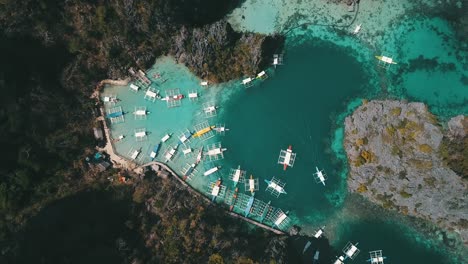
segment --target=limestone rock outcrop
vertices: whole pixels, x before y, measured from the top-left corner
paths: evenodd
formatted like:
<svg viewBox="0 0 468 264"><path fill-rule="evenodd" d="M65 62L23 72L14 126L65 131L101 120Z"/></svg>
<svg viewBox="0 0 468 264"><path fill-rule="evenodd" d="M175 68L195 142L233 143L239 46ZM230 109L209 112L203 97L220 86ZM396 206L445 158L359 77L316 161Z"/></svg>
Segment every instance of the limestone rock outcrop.
<svg viewBox="0 0 468 264"><path fill-rule="evenodd" d="M353 114L345 119L345 135L344 146L350 166L350 171L348 179L348 188L350 192L356 192L385 208L395 209L404 214L415 216L431 221L443 228L459 233L465 243L468 239L468 198L467 181L451 169L443 159L441 153L444 143L444 133L460 136L460 133L467 133L462 123L464 117L458 117L448 123L449 130L445 132L436 119L423 103L410 103L386 100L388 101L370 101L357 108Z"/></svg>

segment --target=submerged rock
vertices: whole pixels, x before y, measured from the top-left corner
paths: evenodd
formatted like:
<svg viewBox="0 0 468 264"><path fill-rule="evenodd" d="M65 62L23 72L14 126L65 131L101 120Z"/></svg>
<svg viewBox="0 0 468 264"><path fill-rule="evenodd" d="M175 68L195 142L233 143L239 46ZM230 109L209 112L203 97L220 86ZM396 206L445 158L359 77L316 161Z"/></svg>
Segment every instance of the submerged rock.
<svg viewBox="0 0 468 264"><path fill-rule="evenodd" d="M468 241L467 221L468 217L467 204L468 191L466 181L447 166L440 153L440 149L444 147L443 140L444 136L442 128L438 124L435 118L423 103L408 103L397 101L371 101L361 106L350 116L345 119L345 136L344 145L350 166L350 174L348 178L348 189L352 192L356 192L385 208L398 210L399 212L429 220L443 228L460 234L464 242ZM460 128L462 117L448 123L452 134L460 135L461 131L467 131Z"/></svg>

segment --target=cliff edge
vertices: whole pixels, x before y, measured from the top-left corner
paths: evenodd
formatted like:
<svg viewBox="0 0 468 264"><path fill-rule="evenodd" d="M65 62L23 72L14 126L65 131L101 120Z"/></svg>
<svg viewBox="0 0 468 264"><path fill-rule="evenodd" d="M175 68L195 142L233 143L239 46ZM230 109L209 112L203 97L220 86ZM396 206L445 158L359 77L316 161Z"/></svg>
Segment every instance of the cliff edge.
<svg viewBox="0 0 468 264"><path fill-rule="evenodd" d="M457 157L461 163L466 162L466 155L463 159L467 141L468 118L461 116L455 117L449 123L445 132L423 103L412 103L388 101L371 101L363 104L350 116L345 119L345 135L344 146L350 166L350 173L348 179L348 188L350 192L356 192L373 202L389 209L395 209L401 213L426 219L445 229L456 232L461 236L466 245L468 239L468 194L466 176L458 161L458 175L450 166L451 157ZM461 153L454 153L453 145L460 146Z"/></svg>

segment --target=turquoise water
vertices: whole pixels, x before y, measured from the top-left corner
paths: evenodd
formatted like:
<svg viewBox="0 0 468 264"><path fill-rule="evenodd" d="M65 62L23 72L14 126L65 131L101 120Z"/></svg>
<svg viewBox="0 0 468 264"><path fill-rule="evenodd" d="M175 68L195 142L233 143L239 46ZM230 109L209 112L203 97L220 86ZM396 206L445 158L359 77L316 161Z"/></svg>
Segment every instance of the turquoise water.
<svg viewBox="0 0 468 264"><path fill-rule="evenodd" d="M277 199L267 193L259 192L258 197L264 200L272 200L274 203L293 211L297 218L319 226L324 224L322 220L336 209L332 201L328 200L325 196L338 196L345 193L340 184L341 179L335 176L344 168L332 163L333 157L329 148L330 128L329 124L337 111L342 111L351 97L361 93L365 79L358 63L335 47L308 44L287 52L288 65L278 70L274 77L262 84L239 94L226 104L226 110L223 117L232 129L224 141L230 150L229 155L226 160L231 168L238 163L261 181L275 176L285 182L288 194ZM281 149L285 149L291 144L297 155L294 167L284 172L281 165L277 164L278 156ZM315 166L325 170L330 176L326 188L320 184L316 184L313 177ZM339 61L347 71L337 73L333 63L311 63L315 61L327 61ZM310 213L318 210L321 213Z"/></svg>
<svg viewBox="0 0 468 264"><path fill-rule="evenodd" d="M168 56L158 60L147 76L159 71L167 81L157 86L164 96L164 89L179 88L184 95L193 90L200 92L200 98L195 103L183 98L181 107L168 109L164 101L150 102L143 100L144 91L135 94L126 87L107 87L104 93L115 93L122 100L119 104L128 112L125 123L112 126L112 134L116 137L121 134L128 135L125 140L115 144L117 151L128 158L129 149L142 147L143 151L138 163L149 162L148 153L165 133L174 133L172 138L164 144L157 159L161 161L165 148L176 145L180 133L186 129L193 131L196 124L208 120L210 125L224 124L231 129L225 136L217 135L205 141L194 139L187 145L195 150L219 141L227 150L224 160L201 163L189 184L206 193L209 183L221 177L225 186L232 190L232 183L228 179L229 169L240 166L260 181L260 190L256 192L256 198L289 212L291 223L301 226L304 232L310 234L318 227L326 225L326 235L338 250L349 241L358 242L362 251L356 262L362 263L367 257L370 250L383 249L390 263L458 263L452 259L454 250L462 255L463 246L453 249L446 248L437 232L423 232L401 217L374 208L367 203L347 197L346 186L347 167L345 154L342 146L344 117L352 112L364 99L383 98L397 98L425 102L438 117L446 119L454 115L468 113L468 90L466 86L466 52L461 51L461 43L457 42L450 24L438 17L415 16L409 17L404 13L412 7L407 1L387 1L380 6L376 1L362 6L356 23L365 23L360 35L355 36L348 34L352 28L338 28L318 27L298 28L288 34L285 55L285 65L267 70L269 77L266 81L256 80L253 87L246 89L237 80L214 87L202 88L199 80L184 67L176 64ZM332 22L348 11L339 9L331 11L315 2L298 1L297 5L283 6L279 1L247 1L240 9L234 11L231 20L244 14L246 20L236 22L239 29L270 33L284 29L290 21L284 14L301 13L296 22ZM285 172L277 162L280 149L285 149L291 144L298 157L294 166ZM286 183L285 188L288 193L277 198L265 192L266 184L262 181L273 176ZM174 160L168 164L181 174L186 166L195 159L195 155L183 156L180 151ZM399 63L387 69L378 68L374 55L391 55ZM151 113L146 120L134 120L131 113L135 106L146 106ZM202 104L213 101L219 107L217 116L207 119L202 110ZM327 187L315 183L313 177L316 165L328 174ZM137 142L131 137L134 129L142 127L150 132L146 141ZM204 178L201 173L216 165L221 166L220 173ZM372 15L371 10L382 8L390 11L380 16ZM238 184L239 189L245 194L243 184ZM253 10L261 10L255 18ZM330 15L320 17L323 12ZM317 10L308 13L304 10Z"/></svg>

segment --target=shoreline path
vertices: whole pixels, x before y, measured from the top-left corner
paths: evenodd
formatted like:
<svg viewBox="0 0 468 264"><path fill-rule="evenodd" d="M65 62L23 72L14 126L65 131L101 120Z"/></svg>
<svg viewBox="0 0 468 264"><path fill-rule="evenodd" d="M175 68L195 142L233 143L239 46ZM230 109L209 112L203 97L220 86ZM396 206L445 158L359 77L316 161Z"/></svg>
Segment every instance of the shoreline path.
<svg viewBox="0 0 468 264"><path fill-rule="evenodd" d="M109 155L111 160L116 167L127 170L131 170L139 175L143 174L143 168L154 164L158 165L171 173L175 179L176 179L192 194L202 198L206 202L210 205L211 201L208 198L182 180L179 175L172 170L167 164L155 161L139 166L134 162L123 157L117 154L114 148L109 128L105 119L105 111L101 106L100 109L101 115L96 120L103 123L106 140L106 144L103 148L95 147L99 151L105 151ZM278 230L266 225L245 217L234 212L225 210L230 216L243 220L249 223L272 232L279 235L288 235L284 231ZM123 86L128 85L129 80L128 78L124 80L103 80L97 85L91 97L96 99L99 104L100 101L100 91L104 84L109 84Z"/></svg>

